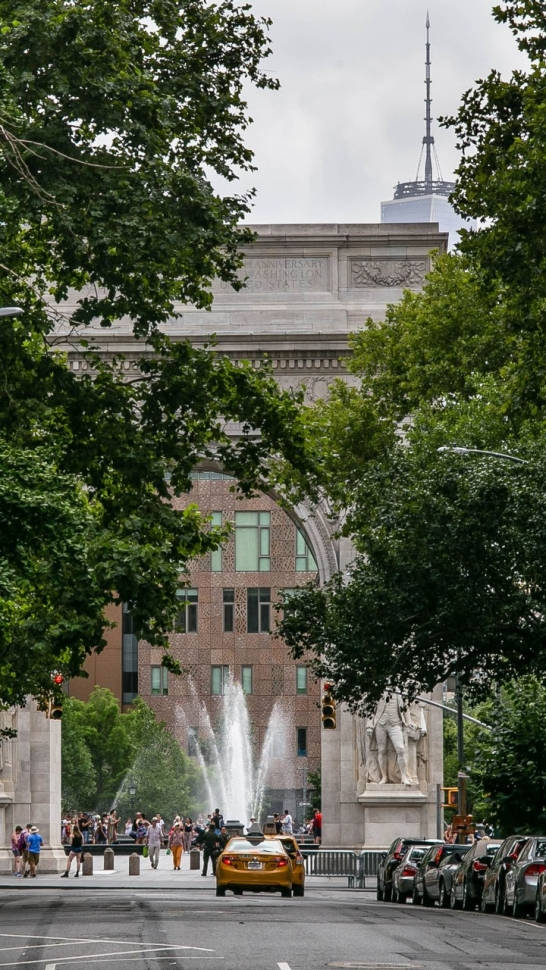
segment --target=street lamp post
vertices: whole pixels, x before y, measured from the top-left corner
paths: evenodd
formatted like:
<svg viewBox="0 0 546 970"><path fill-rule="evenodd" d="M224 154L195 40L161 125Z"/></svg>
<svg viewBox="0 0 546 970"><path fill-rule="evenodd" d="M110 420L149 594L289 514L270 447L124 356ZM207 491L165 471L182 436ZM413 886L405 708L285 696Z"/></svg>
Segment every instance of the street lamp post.
<svg viewBox="0 0 546 970"><path fill-rule="evenodd" d="M455 690L457 719L457 750L458 772L458 811L459 815L465 816L467 811L466 782L467 776L464 767L464 736L463 689L459 671L456 676ZM444 445L437 448L438 453L451 453L463 455L482 455L502 460L506 460L521 464L529 464L526 460L512 454L483 449Z"/></svg>

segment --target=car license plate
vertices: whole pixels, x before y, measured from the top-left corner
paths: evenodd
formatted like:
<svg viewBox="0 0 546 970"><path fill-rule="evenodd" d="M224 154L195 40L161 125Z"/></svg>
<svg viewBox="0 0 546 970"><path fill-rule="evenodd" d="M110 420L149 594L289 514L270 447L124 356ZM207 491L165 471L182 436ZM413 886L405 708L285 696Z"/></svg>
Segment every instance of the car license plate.
<svg viewBox="0 0 546 970"><path fill-rule="evenodd" d="M249 860L247 864L247 868L250 870L261 870L263 867L263 863L257 860Z"/></svg>

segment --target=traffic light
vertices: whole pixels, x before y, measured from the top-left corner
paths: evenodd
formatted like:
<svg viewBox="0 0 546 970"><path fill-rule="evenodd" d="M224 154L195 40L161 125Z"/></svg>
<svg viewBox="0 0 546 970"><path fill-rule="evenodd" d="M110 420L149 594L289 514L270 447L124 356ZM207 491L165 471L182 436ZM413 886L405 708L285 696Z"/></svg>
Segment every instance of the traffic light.
<svg viewBox="0 0 546 970"><path fill-rule="evenodd" d="M442 807L447 808L458 808L458 787L442 787L442 791L446 793L444 801Z"/></svg>
<svg viewBox="0 0 546 970"><path fill-rule="evenodd" d="M47 715L50 719L59 720L62 718L62 699L61 688L64 682L64 676L58 672L51 675L52 682L57 689L54 696L50 698Z"/></svg>
<svg viewBox="0 0 546 970"><path fill-rule="evenodd" d="M50 719L56 720L60 720L62 717L62 705L61 701L55 699L50 701L48 710L47 715Z"/></svg>
<svg viewBox="0 0 546 970"><path fill-rule="evenodd" d="M336 729L336 702L332 694L333 684L325 683L323 688L322 705L322 721L324 729Z"/></svg>

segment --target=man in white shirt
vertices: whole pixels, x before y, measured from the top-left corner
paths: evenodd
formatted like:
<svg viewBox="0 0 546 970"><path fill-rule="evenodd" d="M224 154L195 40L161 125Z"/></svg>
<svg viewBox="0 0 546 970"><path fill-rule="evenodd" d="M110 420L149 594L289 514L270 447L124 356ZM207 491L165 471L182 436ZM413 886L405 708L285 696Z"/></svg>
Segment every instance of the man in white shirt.
<svg viewBox="0 0 546 970"><path fill-rule="evenodd" d="M285 809L281 820L282 824L282 833L292 835L293 833L293 822L292 817L289 812Z"/></svg>

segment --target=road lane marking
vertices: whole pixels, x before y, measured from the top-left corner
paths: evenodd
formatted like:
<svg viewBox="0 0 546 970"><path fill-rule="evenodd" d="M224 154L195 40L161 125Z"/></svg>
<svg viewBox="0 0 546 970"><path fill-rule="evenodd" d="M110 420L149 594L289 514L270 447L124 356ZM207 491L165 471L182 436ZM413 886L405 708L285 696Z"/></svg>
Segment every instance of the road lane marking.
<svg viewBox="0 0 546 970"><path fill-rule="evenodd" d="M285 962L282 962L277 964L278 970L291 970L290 966Z"/></svg>
<svg viewBox="0 0 546 970"><path fill-rule="evenodd" d="M214 950L207 948L174 945L172 946L154 946L146 949L121 951L114 951L96 954L97 958L114 957L124 956L135 953L160 953L166 950L187 950L198 951L201 953L214 953ZM62 957L57 960L57 964L70 962L70 963L93 959L95 954L84 954L68 957ZM16 961L9 963L0 963L0 967L5 967L21 965L45 964L47 960L31 960L29 961Z"/></svg>
<svg viewBox="0 0 546 970"><path fill-rule="evenodd" d="M56 964L54 963L49 963L51 964L46 964L45 970L55 970L56 966Z"/></svg>

